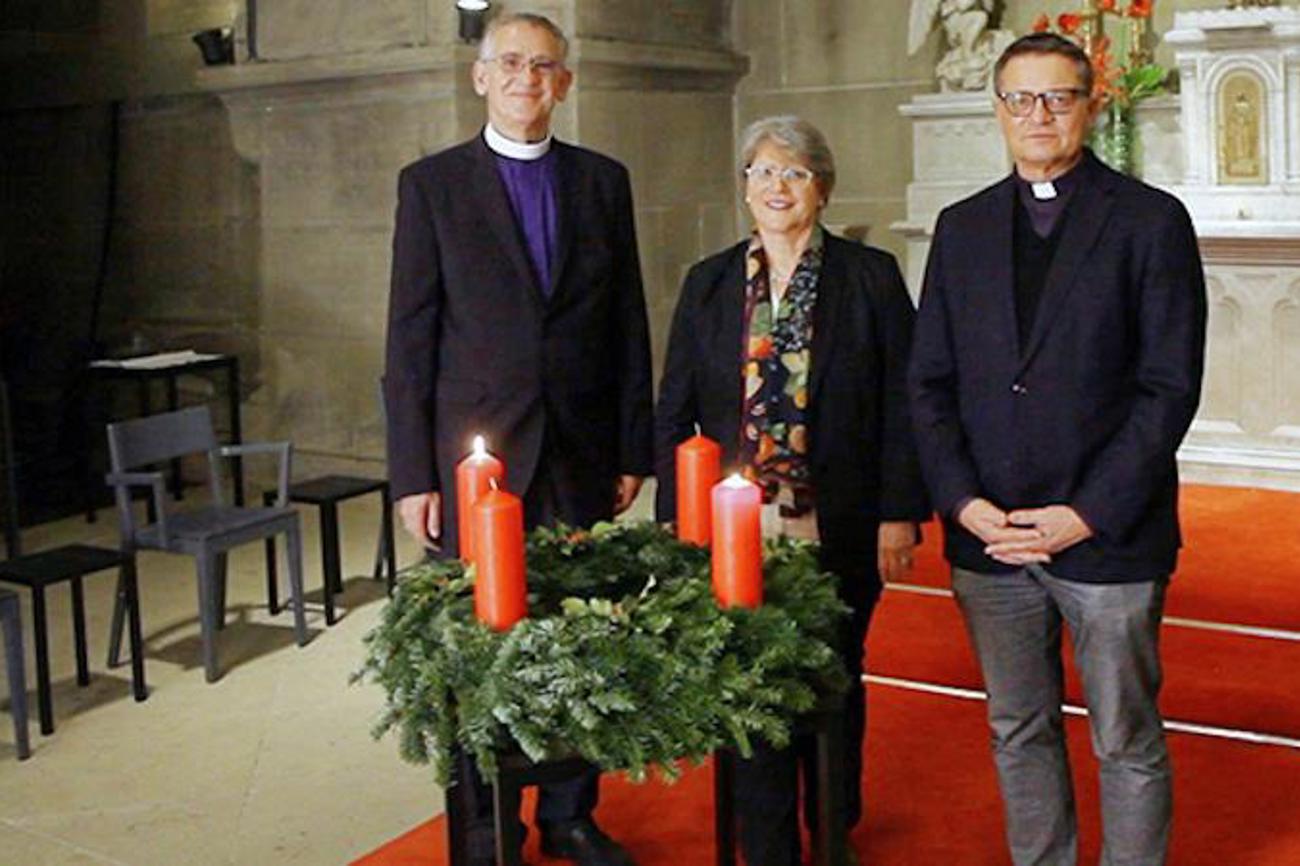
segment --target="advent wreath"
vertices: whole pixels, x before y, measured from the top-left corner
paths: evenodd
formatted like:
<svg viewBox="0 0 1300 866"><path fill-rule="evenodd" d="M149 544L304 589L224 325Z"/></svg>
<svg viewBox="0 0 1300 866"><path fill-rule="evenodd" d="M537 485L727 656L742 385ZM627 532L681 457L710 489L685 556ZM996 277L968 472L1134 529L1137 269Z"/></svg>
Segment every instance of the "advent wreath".
<svg viewBox="0 0 1300 866"><path fill-rule="evenodd" d="M792 721L825 697L844 692L848 678L833 647L846 609L837 596L834 577L818 570L816 546L784 539L765 544L764 604L756 609L719 609L711 590L709 551L680 543L669 530L655 523L599 524L589 532L563 528L534 530L527 542L529 616L504 633L493 632L474 618L473 571L449 560L425 563L405 573L378 626L366 637L367 659L354 678L378 682L388 693L385 708L373 731L376 738L396 728L404 760L432 764L438 782L447 783L454 745L474 755L486 777L495 778L497 750L514 744L533 761L578 755L605 770L622 771L638 782L653 768L672 780L682 759L697 763L721 746L749 755L755 735L781 747L789 740Z"/></svg>

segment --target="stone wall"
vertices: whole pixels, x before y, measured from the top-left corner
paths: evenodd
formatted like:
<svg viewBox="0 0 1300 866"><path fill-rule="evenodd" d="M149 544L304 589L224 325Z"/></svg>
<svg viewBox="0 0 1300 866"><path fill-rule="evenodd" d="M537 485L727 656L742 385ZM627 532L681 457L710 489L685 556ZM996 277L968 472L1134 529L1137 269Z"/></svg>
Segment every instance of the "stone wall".
<svg viewBox="0 0 1300 866"><path fill-rule="evenodd" d="M305 17L303 0L261 0L255 37L259 61L202 72L199 85L220 99L228 111L234 147L254 175L258 216L256 268L258 326L255 356L260 360L261 384L250 396L249 426L251 435L289 436L296 442L300 470L374 468L383 456L382 424L376 398L382 360L396 176L400 166L476 134L483 121L482 103L472 92L468 71L476 50L454 44L455 17L449 5L389 0L371 5L333 3L313 26L293 27ZM655 42L629 39L629 22L653 20L654 4L565 2L544 10L569 29L576 85L556 117L556 134L610 154L628 165L633 179L640 247L657 354L682 274L690 263L734 237L730 110L734 83L745 64L724 46L725 4L689 3L647 33Z"/></svg>
<svg viewBox="0 0 1300 866"><path fill-rule="evenodd" d="M734 20L737 49L751 58L751 74L741 81L735 102L735 123L738 130L757 117L775 114L799 114L817 125L827 136L836 159L838 180L826 217L832 225L869 227L868 241L903 256L905 244L887 228L905 215L905 186L912 177L911 128L896 109L914 95L934 89L932 72L938 49L935 37L914 58L907 55L908 0L873 0L867 3L838 0L748 0L737 5Z"/></svg>
<svg viewBox="0 0 1300 866"><path fill-rule="evenodd" d="M0 151L6 166L0 245L5 311L15 305L13 286L55 311L76 309L93 282L98 250L108 101L121 101L121 181L103 335L121 345L136 335L153 345L237 351L244 362L247 436L291 438L299 447L299 471L358 468L380 472L383 437L375 390L381 363L396 173L401 165L474 134L483 111L467 80L474 49L455 43L456 17L451 0L258 0L254 60L249 59L243 0L11 0L0 5ZM841 175L827 216L832 225L870 228L869 241L905 257L906 241L889 226L906 216L907 183L913 178L912 124L897 108L933 88L932 70L941 48L935 35L914 58L906 54L909 0L544 0L524 5L553 16L572 36L576 87L556 118L560 136L612 154L630 167L656 357L660 356L683 272L695 260L736 240L747 226L733 165L736 132L756 116L801 113L828 133ZM215 25L236 28L240 64L204 70L189 35ZM1022 32L1040 11L1056 14L1075 5L1069 0L1007 2L1007 25ZM1175 10L1219 5L1211 0L1158 3L1156 30L1168 28Z"/></svg>

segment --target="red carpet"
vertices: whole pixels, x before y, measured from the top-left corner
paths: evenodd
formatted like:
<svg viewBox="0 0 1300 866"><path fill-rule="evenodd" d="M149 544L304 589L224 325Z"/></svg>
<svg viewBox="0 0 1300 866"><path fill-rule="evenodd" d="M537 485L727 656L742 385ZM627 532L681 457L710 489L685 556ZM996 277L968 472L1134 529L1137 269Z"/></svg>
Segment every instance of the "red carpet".
<svg viewBox="0 0 1300 866"><path fill-rule="evenodd" d="M959 864L975 866L1006 864L995 778L987 750L982 704L882 687L869 689L868 816L852 837L865 862L880 864ZM1300 822L1296 817L1295 785L1300 779L1300 752L1175 734L1170 738L1176 775L1176 818L1171 863L1183 866L1278 866L1300 863ZM712 862L711 773L706 769L692 771L677 786L635 785L615 776L604 779L598 819L632 851L642 866L695 866ZM446 863L444 820L438 817L357 862L366 866L441 866ZM1086 726L1080 718L1068 721L1079 801L1084 863L1096 862L1098 813ZM533 833L525 853L533 864L556 862L541 859Z"/></svg>
<svg viewBox="0 0 1300 866"><path fill-rule="evenodd" d="M870 688L867 754L867 817L854 834L853 843L866 863L986 866L1007 864L998 797L982 703L874 685ZM1300 496L1266 491L1192 486L1182 492L1186 544L1166 612L1171 616L1300 630ZM1300 863L1300 750L1177 734L1169 737L1175 768L1175 826L1170 862L1181 866L1295 866ZM1300 642L1262 639L1167 625L1162 634L1166 675L1163 708L1169 719L1300 736ZM707 769L693 770L676 786L634 785L617 776L604 779L598 819L633 852L641 866L696 866L713 862L711 775ZM870 672L946 685L979 687L979 676L953 600L891 590L876 614L869 643ZM1097 861L1099 824L1095 777L1084 719L1071 718L1068 723L1080 811L1083 864ZM356 862L370 866L442 866L446 863L444 819L437 817ZM949 586L936 527L930 527L913 581L930 586ZM525 853L532 864L552 863L540 857L533 837ZM1072 673L1068 686L1072 702L1082 702Z"/></svg>

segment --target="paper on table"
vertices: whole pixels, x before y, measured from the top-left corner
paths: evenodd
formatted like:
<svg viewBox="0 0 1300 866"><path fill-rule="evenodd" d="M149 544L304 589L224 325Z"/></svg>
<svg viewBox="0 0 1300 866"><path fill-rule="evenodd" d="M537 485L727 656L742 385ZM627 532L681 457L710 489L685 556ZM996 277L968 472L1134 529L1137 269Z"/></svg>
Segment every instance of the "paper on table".
<svg viewBox="0 0 1300 866"><path fill-rule="evenodd" d="M142 369L160 369L220 358L220 354L198 353L191 349L178 351L169 352L118 360L112 359L99 359L91 362L89 366L103 368Z"/></svg>

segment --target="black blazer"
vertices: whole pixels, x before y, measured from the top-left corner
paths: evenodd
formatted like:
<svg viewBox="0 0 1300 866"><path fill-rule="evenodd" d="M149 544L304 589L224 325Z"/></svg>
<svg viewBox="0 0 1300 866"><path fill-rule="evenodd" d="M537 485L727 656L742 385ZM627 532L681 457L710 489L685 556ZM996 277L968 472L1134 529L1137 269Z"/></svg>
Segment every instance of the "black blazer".
<svg viewBox="0 0 1300 866"><path fill-rule="evenodd" d="M581 525L611 516L616 476L652 472L652 398L648 330L627 170L617 162L588 150L558 142L559 203L558 252L549 301L540 289L493 155L481 136L405 167L399 178L385 377L390 475L395 497L427 491L443 491L444 549L455 553L454 465L468 452L473 434L482 433L507 466L507 488L521 495L530 487L544 453L555 484L560 518Z"/></svg>
<svg viewBox="0 0 1300 866"><path fill-rule="evenodd" d="M1003 509L1065 503L1075 508L1097 536L1054 557L1053 574L1075 580L1113 582L1149 579L1172 572L1178 547L1176 451L1195 413L1201 386L1206 318L1204 278L1194 231L1186 210L1176 198L1113 171L1087 153L1040 303L1037 319L1020 352L1014 303L1012 238L1015 186L1010 177L941 213L927 265L910 376L910 391L918 445L931 495L947 523L947 555L955 565L984 572L1009 569L982 555L982 543L956 525L951 511L969 497L984 496Z"/></svg>
<svg viewBox="0 0 1300 866"><path fill-rule="evenodd" d="M877 526L880 521L920 521L929 513L913 445L905 391L905 375L914 311L896 262L888 253L827 234L813 322L808 416L809 460L825 567L840 575L850 600L880 589L876 564ZM723 447L724 473L737 463L742 406L742 369L746 241L696 264L687 275L674 316L656 414L657 517L662 521L675 518L675 447L693 434L695 424Z"/></svg>

